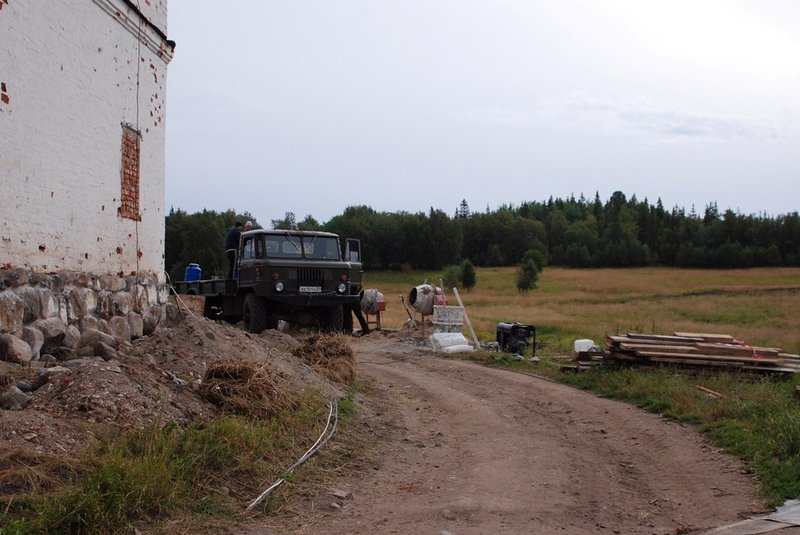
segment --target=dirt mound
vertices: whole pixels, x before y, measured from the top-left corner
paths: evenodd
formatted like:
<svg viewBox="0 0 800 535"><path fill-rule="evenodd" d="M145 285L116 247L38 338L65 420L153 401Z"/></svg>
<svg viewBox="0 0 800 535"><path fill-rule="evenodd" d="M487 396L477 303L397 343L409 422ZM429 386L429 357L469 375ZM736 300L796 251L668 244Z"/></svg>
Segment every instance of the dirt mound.
<svg viewBox="0 0 800 535"><path fill-rule="evenodd" d="M183 321L118 348L118 357L108 361L95 357L57 363L58 368L51 368L48 383L33 392L27 408L19 411L0 411L0 426L4 431L0 437L0 451L11 451L17 448L37 454L63 454L79 451L93 437L96 426L117 426L122 429L172 421L183 423L212 416L219 411L219 407L201 395L208 370L222 362L235 367L237 362L247 362L252 369L262 370L257 378L269 377L277 392L287 392L271 398L273 402L291 403L291 399L307 390L317 391L328 398L341 398L345 392L289 352L299 344L292 336L274 331L255 336L235 326L198 317L187 317Z"/></svg>

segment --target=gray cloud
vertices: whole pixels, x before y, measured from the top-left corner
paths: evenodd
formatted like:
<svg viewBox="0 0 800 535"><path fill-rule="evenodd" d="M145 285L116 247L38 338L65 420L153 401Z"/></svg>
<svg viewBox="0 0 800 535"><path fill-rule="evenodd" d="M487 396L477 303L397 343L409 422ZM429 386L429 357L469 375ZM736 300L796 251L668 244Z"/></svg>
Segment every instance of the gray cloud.
<svg viewBox="0 0 800 535"><path fill-rule="evenodd" d="M785 126L770 125L759 120L736 117L727 117L677 110L639 100L618 101L603 99L587 93L570 93L550 103L547 108L550 112L569 124L582 124L598 129L622 132L629 131L647 132L658 135L680 138L687 137L714 139L742 139L761 140L782 138L786 135Z"/></svg>

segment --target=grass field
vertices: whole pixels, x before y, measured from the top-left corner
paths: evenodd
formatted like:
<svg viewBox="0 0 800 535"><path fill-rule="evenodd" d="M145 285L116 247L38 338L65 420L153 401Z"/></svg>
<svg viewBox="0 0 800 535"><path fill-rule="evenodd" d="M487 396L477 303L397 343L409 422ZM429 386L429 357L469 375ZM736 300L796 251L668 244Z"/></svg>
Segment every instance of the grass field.
<svg viewBox="0 0 800 535"><path fill-rule="evenodd" d="M590 338L603 345L605 335L632 331L668 334L676 331L709 332L729 334L752 345L777 346L794 353L800 352L800 315L797 310L800 293L800 268L733 270L687 270L664 268L582 270L578 269L547 268L541 273L537 289L521 294L515 288L515 268L477 269L477 286L470 291L460 291L468 315L481 341L494 340L496 323L501 321L534 324L540 338L547 343L546 352L570 352L575 338ZM364 288L378 288L385 296L388 308L382 315L382 326L390 328L401 328L408 318L399 298L424 281L438 284L440 272L366 272L364 276ZM450 304L457 304L451 290L446 289Z"/></svg>
<svg viewBox="0 0 800 535"><path fill-rule="evenodd" d="M490 365L524 369L697 426L721 447L745 459L761 483L763 495L773 504L800 496L800 401L794 393L800 377L754 378L733 374L687 375L668 368L645 370L604 366L580 373L564 373L559 355L571 354L574 338L591 338L604 346L604 335L630 331L670 333L675 330L726 333L755 345L776 346L793 353L800 353L800 315L796 311L800 285L800 269L762 269L727 271L659 269L597 270L546 269L540 276L539 288L524 294L517 293L513 268L479 269L477 287L460 295L482 342L493 341L497 321L535 324L541 341L546 343L540 363L520 362L496 352L463 354ZM309 394L296 410L287 410L266 422L231 415L181 428L171 425L104 437L74 465L53 466L49 471L68 482L58 493L18 498L0 504L0 534L34 535L49 533L117 533L150 519L185 518L191 532L212 534L230 526L241 505L234 497L207 491L225 480L227 487L250 489L253 481L266 481L304 450L300 445L313 440L325 411L321 398ZM384 328L402 328L408 317L398 298L425 281L438 281L440 273L365 273L365 288L378 288L386 297L387 309L382 318ZM34 452L21 452L32 457L20 460L24 475L44 488L46 466L31 470L36 461ZM340 467L342 451L359 451L351 444L328 455L329 470ZM0 462L5 483L17 476L7 466L15 452L8 452ZM324 471L325 453L305 474L310 479ZM356 409L351 397L340 403L343 415ZM699 386L720 394L711 398ZM359 433L343 432L337 440ZM372 440L366 436L347 440Z"/></svg>
<svg viewBox="0 0 800 535"><path fill-rule="evenodd" d="M720 447L745 459L761 485L762 494L772 505L800 496L800 403L795 390L800 376L753 377L732 373L687 374L668 367L649 369L603 366L579 373L564 372L562 355L571 355L575 338L590 338L605 348L605 335L632 331L665 334L681 331L728 334L753 345L779 347L791 353L800 353L800 315L796 309L800 292L800 269L686 270L662 268L579 270L548 268L540 275L539 288L523 294L516 292L514 268L478 269L476 288L460 294L481 342L495 340L495 324L500 321L534 324L545 347L537 352L542 362L517 361L499 353L470 353L461 355L487 364L537 373L605 397L619 399L698 427ZM384 327L402 328L408 317L399 299L419 283L439 281L439 273L366 273L364 286L378 288L386 295L387 310L381 319ZM709 396L703 388L717 392L719 396Z"/></svg>

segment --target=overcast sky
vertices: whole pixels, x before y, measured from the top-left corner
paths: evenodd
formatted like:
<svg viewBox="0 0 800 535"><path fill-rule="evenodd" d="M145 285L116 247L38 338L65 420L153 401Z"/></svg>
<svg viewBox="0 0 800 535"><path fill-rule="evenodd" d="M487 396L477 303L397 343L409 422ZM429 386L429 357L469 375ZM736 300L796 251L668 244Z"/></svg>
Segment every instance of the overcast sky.
<svg viewBox="0 0 800 535"><path fill-rule="evenodd" d="M352 205L365 204L379 211L427 212L432 206L452 215L463 198L473 211L569 195L607 198L616 190L670 207L696 208L700 214L709 202L744 213L782 214L800 210L800 4L797 0L628 0L170 0L168 36L178 44L168 74L166 208L250 211L264 227L291 210L299 221L309 214L323 223Z"/></svg>

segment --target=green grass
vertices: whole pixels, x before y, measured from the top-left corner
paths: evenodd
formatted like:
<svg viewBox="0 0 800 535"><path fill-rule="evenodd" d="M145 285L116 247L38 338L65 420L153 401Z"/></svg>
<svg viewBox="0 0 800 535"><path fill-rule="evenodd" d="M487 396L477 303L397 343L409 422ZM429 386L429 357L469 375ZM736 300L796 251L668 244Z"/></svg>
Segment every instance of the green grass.
<svg viewBox="0 0 800 535"><path fill-rule="evenodd" d="M480 340L494 340L497 321L516 321L536 325L538 339L546 344L537 365L490 353L473 353L469 358L509 368L531 371L610 398L622 400L696 426L724 449L744 458L761 482L763 495L773 504L800 495L800 402L793 395L798 378L750 380L730 373L697 378L665 368L646 371L623 368L599 368L575 374L560 371L564 360L555 357L571 353L573 340L588 337L602 344L606 334L630 331L665 333L676 331L723 332L757 345L782 347L791 352L800 352L800 315L793 313L800 288L800 269L714 270L681 270L657 268L618 270L569 270L547 267L540 276L539 289L523 294L516 291L513 268L478 269L475 289L460 293ZM0 535L130 533L130 526L152 526L179 518L169 529L177 533L215 533L234 522L234 517L254 496L254 483L270 482L313 443L324 424L328 406L315 396L305 398L298 409L263 421L229 415L183 427L174 424L100 438L77 468L54 465L51 474L27 475L32 481L62 481L60 486L41 486L0 499ZM397 299L424 281L438 281L441 273L365 273L365 286L381 289L388 305L382 321L384 327L401 327L408 317ZM352 394L339 403L344 423L356 409ZM695 387L704 386L723 395L715 400ZM30 466L19 463L18 470L30 472ZM50 470L46 461L37 468Z"/></svg>
<svg viewBox="0 0 800 535"><path fill-rule="evenodd" d="M327 405L318 396L307 396L301 401L299 409L284 412L267 421L240 416L227 415L186 427L170 424L161 427L154 425L118 436L111 434L100 438L97 444L85 452L78 470L62 487L51 493L34 493L5 500L0 518L0 535L68 534L104 534L120 532L133 525L146 525L169 518L181 518L192 533L214 533L220 523L232 523L234 515L242 511L244 502L255 497L257 484L275 477L298 457L317 437L327 416Z"/></svg>
<svg viewBox="0 0 800 535"><path fill-rule="evenodd" d="M681 373L672 368L638 369L605 366L578 373L562 371L566 356L572 355L574 339L589 338L604 347L606 335L633 331L669 334L679 331L729 334L752 345L784 348L789 353L800 353L800 315L794 313L800 286L800 269L788 268L737 270L686 270L662 268L578 270L546 268L539 278L539 288L521 295L515 288L513 268L478 268L476 288L460 293L479 338L484 342L494 340L496 322L514 321L536 325L538 340L546 345L536 353L542 360L537 365L495 353L478 353L461 356L496 366L536 373L605 397L621 400L684 423L692 424L723 449L744 459L760 482L762 494L772 505L800 496L800 400L794 394L800 377L756 378L727 373L698 377ZM404 294L424 280L439 281L438 273L365 274L365 285L380 288L387 296L387 313L398 293ZM696 387L703 386L723 395L717 400ZM385 324L394 318L405 321L403 308L395 315L387 314Z"/></svg>
<svg viewBox="0 0 800 535"><path fill-rule="evenodd" d="M625 269L568 269L549 267L542 271L537 289L521 294L515 289L515 268L477 268L477 284L472 290L460 293L478 337L485 342L494 339L496 322L515 322L534 324L552 353L569 353L576 338L589 338L603 344L606 335L630 331L655 332L665 334L677 331L718 332L732 335L753 345L781 347L792 353L800 353L800 314L794 314L800 287L800 268L763 268L744 270L712 270L657 268ZM368 272L364 274L364 287L379 289L386 297L386 310L382 315L383 327L402 328L408 317L397 296L407 297L411 289L425 281L438 283L442 272L411 272ZM452 305L456 301L448 287L446 291Z"/></svg>

